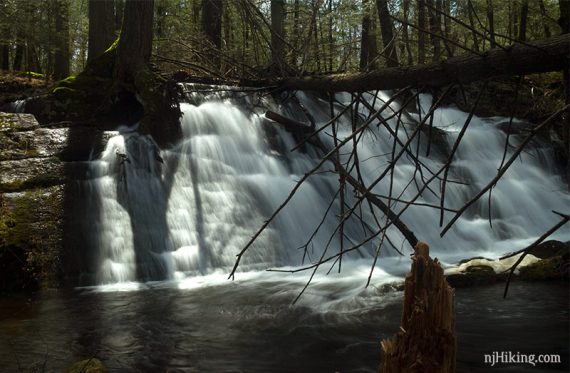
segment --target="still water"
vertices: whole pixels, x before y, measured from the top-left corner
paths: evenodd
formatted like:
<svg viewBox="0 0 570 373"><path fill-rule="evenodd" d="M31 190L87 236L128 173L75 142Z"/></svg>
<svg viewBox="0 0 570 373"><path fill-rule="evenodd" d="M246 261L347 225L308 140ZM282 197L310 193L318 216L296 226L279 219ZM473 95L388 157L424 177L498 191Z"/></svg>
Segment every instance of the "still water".
<svg viewBox="0 0 570 373"><path fill-rule="evenodd" d="M37 371L57 372L84 358L95 356L102 360L112 372L376 372L379 360L379 341L395 333L399 325L402 292L383 289L368 289L349 297L337 295L334 290L323 296L316 297L310 292L295 306L290 305L300 287L284 281L258 279L254 281L231 282L180 289L169 283L155 283L133 291L103 291L99 288L44 293L27 299L0 299L0 359L2 372ZM512 283L509 298L502 300L503 285L456 290L458 353L458 372L533 372L568 371L569 321L568 283L521 283ZM532 366L512 364L490 366L484 364L484 354L506 351L534 354L561 354L562 364Z"/></svg>

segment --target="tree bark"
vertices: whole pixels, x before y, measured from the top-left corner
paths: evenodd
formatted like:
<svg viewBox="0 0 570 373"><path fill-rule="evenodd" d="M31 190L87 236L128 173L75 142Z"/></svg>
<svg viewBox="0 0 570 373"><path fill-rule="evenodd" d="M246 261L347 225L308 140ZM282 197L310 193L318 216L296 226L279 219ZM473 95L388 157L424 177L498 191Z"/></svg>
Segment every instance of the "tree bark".
<svg viewBox="0 0 570 373"><path fill-rule="evenodd" d="M114 32L115 30L115 24L114 11L115 5L113 0L89 0L88 9L89 23L88 46L88 61L101 54L112 44L115 38Z"/></svg>
<svg viewBox="0 0 570 373"><path fill-rule="evenodd" d="M528 0L523 0L521 6L520 25L520 29L519 33L518 38L521 41L526 41L527 26L528 12L529 5Z"/></svg>
<svg viewBox="0 0 570 373"><path fill-rule="evenodd" d="M202 29L209 41L218 51L221 49L222 41L222 22L223 0L204 0L202 4ZM209 56L214 65L219 68L220 66L220 59L218 53L209 53Z"/></svg>
<svg viewBox="0 0 570 373"><path fill-rule="evenodd" d="M405 22L402 26L403 37L404 39L405 47L407 54L407 65L413 65L414 63L412 49L408 31L408 26L407 22L409 22L408 17L409 19L409 10L410 0L403 0L402 4L403 10L403 17Z"/></svg>
<svg viewBox="0 0 570 373"><path fill-rule="evenodd" d="M284 60L284 45L283 41L285 28L284 29L285 15L285 4L284 0L271 0L271 56L273 65L277 67L282 67Z"/></svg>
<svg viewBox="0 0 570 373"><path fill-rule="evenodd" d="M154 5L154 0L136 1L138 0L126 0L125 5L123 26L119 42L117 53L117 63L116 70L119 81L125 83L132 83L135 73L142 68L148 67L152 50L153 27Z"/></svg>
<svg viewBox="0 0 570 373"><path fill-rule="evenodd" d="M363 17L362 20L361 48L360 53L360 61L359 65L362 72L370 68L373 68L373 66L369 66L375 57L377 53L376 44L376 40L375 36L373 32L373 24L372 20L370 16L370 0L362 0Z"/></svg>
<svg viewBox="0 0 570 373"><path fill-rule="evenodd" d="M476 31L475 24L474 25L473 11L472 7L468 4L467 9L468 15L470 28L471 28L473 39L473 50L477 52L480 50Z"/></svg>
<svg viewBox="0 0 570 373"><path fill-rule="evenodd" d="M369 73L345 74L336 74L320 77L302 77L285 78L279 81L280 85L285 88L294 89L336 92L343 91L355 92L379 89L394 89L409 86L423 86L436 87L443 86L453 83L466 83L487 78L502 76L522 75L561 70L568 65L568 55L570 51L570 34L565 34L556 37L524 44L516 44L504 50L499 48L490 50L481 56L468 54L451 58L441 63L408 67L380 69Z"/></svg>
<svg viewBox="0 0 570 373"><path fill-rule="evenodd" d="M377 0L377 5L380 22L380 28L384 46L386 58L386 63L388 67L397 67L399 64L397 53L396 45L396 41L393 33L393 29L392 20L388 8L387 0Z"/></svg>
<svg viewBox="0 0 570 373"><path fill-rule="evenodd" d="M69 10L69 5L67 0L55 0L54 4L55 8L55 20L56 42L56 48L54 60L54 79L59 80L70 75L70 59L69 36L69 24L68 20Z"/></svg>
<svg viewBox="0 0 570 373"><path fill-rule="evenodd" d="M546 39L551 37L551 33L550 29L548 25L548 17L544 3L544 0L539 0L539 7L540 9L542 22L545 35Z"/></svg>
<svg viewBox="0 0 570 373"><path fill-rule="evenodd" d="M494 25L494 15L493 4L492 0L487 0L487 16L489 24L490 41L491 47L491 48L495 48L496 46L495 32Z"/></svg>
<svg viewBox="0 0 570 373"><path fill-rule="evenodd" d="M436 62L441 59L441 39L440 41L441 30L439 26L439 22L437 20L439 16L434 10L434 0L425 0L428 10L428 23L430 35L430 39L432 43L433 47L433 54L432 61Z"/></svg>
<svg viewBox="0 0 570 373"><path fill-rule="evenodd" d="M454 373L456 364L455 310L454 305L454 292L447 282L443 275L443 270L437 259L433 260L429 257L429 246L422 242L418 242L415 248L411 271L406 275L404 290L403 312L400 330L393 338L381 342L383 358L381 364L380 373Z"/></svg>
<svg viewBox="0 0 570 373"><path fill-rule="evenodd" d="M125 0L114 0L115 5L114 12L115 20L114 24L114 28L116 32L120 31L122 27L124 11L124 6Z"/></svg>
<svg viewBox="0 0 570 373"><path fill-rule="evenodd" d="M425 7L424 0L417 0L418 24L418 64L425 64L425 40L426 34L422 30L426 30L425 13Z"/></svg>
<svg viewBox="0 0 570 373"><path fill-rule="evenodd" d="M22 67L23 58L24 52L24 46L20 40L18 39L19 35L17 35L16 42L16 48L14 56L13 65L13 70L16 71L21 71Z"/></svg>

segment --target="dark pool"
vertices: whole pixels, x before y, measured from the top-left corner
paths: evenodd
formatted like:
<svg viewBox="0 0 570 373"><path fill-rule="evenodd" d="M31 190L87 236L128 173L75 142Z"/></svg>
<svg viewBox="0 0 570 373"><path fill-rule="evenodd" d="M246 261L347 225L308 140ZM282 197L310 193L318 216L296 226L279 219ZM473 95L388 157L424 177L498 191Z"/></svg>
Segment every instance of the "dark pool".
<svg viewBox="0 0 570 373"><path fill-rule="evenodd" d="M376 372L379 359L379 341L395 332L399 326L401 293L367 292L351 299L336 301L333 293L325 306L304 304L289 306L296 293L282 284L258 281L250 284L213 286L182 290L171 287L155 287L129 292L96 292L90 289L50 292L27 298L5 298L0 300L0 372L39 371L61 371L75 362L94 355L102 360L111 371L122 372ZM457 290L458 372L532 372L569 371L569 306L568 283L514 283L506 300L502 299L503 285ZM492 368L484 362L484 354L507 351L531 354L559 354L563 363L550 365L498 364Z"/></svg>

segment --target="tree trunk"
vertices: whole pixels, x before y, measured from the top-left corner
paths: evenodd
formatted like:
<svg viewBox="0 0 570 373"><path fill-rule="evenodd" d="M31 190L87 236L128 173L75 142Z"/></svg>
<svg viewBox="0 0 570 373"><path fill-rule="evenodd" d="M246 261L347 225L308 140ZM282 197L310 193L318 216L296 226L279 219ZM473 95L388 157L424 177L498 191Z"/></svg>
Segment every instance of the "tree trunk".
<svg viewBox="0 0 570 373"><path fill-rule="evenodd" d="M451 13L451 7L450 0L443 0L442 4L444 13L445 13L443 24L443 33L446 39L451 39L450 30L451 30L450 19L449 17ZM449 57L453 57L454 53L454 47L449 42L445 41L444 42L448 56ZM439 4L442 0L437 0Z"/></svg>
<svg viewBox="0 0 570 373"><path fill-rule="evenodd" d="M548 25L548 16L545 8L544 1L545 0L539 0L539 4L541 15L545 36L547 38L551 37L551 33L550 29Z"/></svg>
<svg viewBox="0 0 570 373"><path fill-rule="evenodd" d="M1 44L0 46L1 60L1 69L7 71L10 69L9 58L9 49L10 49L8 44Z"/></svg>
<svg viewBox="0 0 570 373"><path fill-rule="evenodd" d="M495 32L494 25L494 18L493 1L491 0L487 0L487 15L489 26L491 48L495 48L496 46Z"/></svg>
<svg viewBox="0 0 570 373"><path fill-rule="evenodd" d="M297 68L299 54L298 56L298 50L300 49L299 42L299 21L300 9L299 0L295 0L293 7L293 33L291 43L292 41L293 49L291 56L291 67L292 65L296 71Z"/></svg>
<svg viewBox="0 0 570 373"><path fill-rule="evenodd" d="M152 50L153 27L154 5L154 0L136 1L138 0L126 0L124 8L124 18L122 30L117 51L117 64L116 68L118 80L123 83L131 84L133 81L135 73L142 68L147 68L149 63Z"/></svg>
<svg viewBox="0 0 570 373"><path fill-rule="evenodd" d="M386 58L386 63L388 67L396 67L399 65L396 46L396 41L393 32L393 27L392 22L388 8L387 0L377 0L376 4L378 9L380 24L380 28L383 41L384 49L384 53L387 57Z"/></svg>
<svg viewBox="0 0 570 373"><path fill-rule="evenodd" d="M9 56L10 44L9 46L10 34L10 30L7 24L4 13L8 12L6 8L6 3L4 0L0 0L0 55L0 68L6 71L10 69Z"/></svg>
<svg viewBox="0 0 570 373"><path fill-rule="evenodd" d="M526 41L527 22L528 16L528 9L529 5L528 0L523 0L521 6L520 25L520 29L519 33L518 38L521 41Z"/></svg>
<svg viewBox="0 0 570 373"><path fill-rule="evenodd" d="M425 0L427 5L428 13L428 22L430 35L430 39L432 43L433 47L433 55L432 59L435 63L441 59L441 43L440 37L441 31L438 26L439 22L436 19L440 16L434 10L434 4L433 0Z"/></svg>
<svg viewBox="0 0 570 373"><path fill-rule="evenodd" d="M456 364L455 308L454 303L454 292L447 282L443 275L443 270L437 259L433 260L429 257L429 246L422 242L418 242L413 256L411 272L406 275L404 290L403 310L400 331L392 338L381 342L383 357L379 373L454 373Z"/></svg>
<svg viewBox="0 0 570 373"><path fill-rule="evenodd" d="M22 67L23 58L24 52L24 46L17 36L16 47L13 63L13 70L16 71L21 71Z"/></svg>
<svg viewBox="0 0 570 373"><path fill-rule="evenodd" d="M114 24L114 28L115 32L119 32L121 30L123 21L124 9L125 0L114 0L115 7L114 10L115 19Z"/></svg>
<svg viewBox="0 0 570 373"><path fill-rule="evenodd" d="M284 0L271 0L271 56L273 65L281 70L284 60L284 45L283 41L285 36L284 32L285 30L284 26L285 18L285 4Z"/></svg>
<svg viewBox="0 0 570 373"><path fill-rule="evenodd" d="M467 7L469 22L470 27L472 32L473 42L473 50L477 52L481 51L480 50L477 35L473 17L473 10L469 3Z"/></svg>
<svg viewBox="0 0 570 373"><path fill-rule="evenodd" d="M467 83L482 79L503 76L522 75L560 70L568 66L567 56L570 52L570 35L566 34L548 39L522 44L516 44L504 50L499 48L490 50L482 56L476 55L464 55L451 58L443 62L426 65L418 65L410 67L380 69L369 73L345 74L338 74L320 77L286 78L280 81L282 86L291 89L323 91L342 91L355 92L379 89L394 89L409 86L427 86L434 87L443 86L453 83Z"/></svg>
<svg viewBox="0 0 570 373"><path fill-rule="evenodd" d="M69 10L69 5L67 0L54 0L55 12L56 47L54 59L54 79L59 80L69 76L70 72L70 59L69 36L69 24L68 20Z"/></svg>
<svg viewBox="0 0 570 373"><path fill-rule="evenodd" d="M361 71L375 68L371 64L377 53L376 44L376 40L375 36L373 32L373 22L370 16L370 0L362 0L362 8L363 12L361 41L360 60L359 66Z"/></svg>
<svg viewBox="0 0 570 373"><path fill-rule="evenodd" d="M115 38L115 20L114 15L115 5L113 0L89 0L88 8L89 18L88 51L88 61L102 54L113 42Z"/></svg>
<svg viewBox="0 0 570 373"><path fill-rule="evenodd" d="M408 30L409 14L409 10L410 0L403 0L402 7L403 5L403 17L405 22L402 26L403 37L407 54L407 65L413 65L414 63L411 43L410 40Z"/></svg>
<svg viewBox="0 0 570 373"><path fill-rule="evenodd" d="M214 46L217 51L221 51L222 39L222 22L223 0L203 0L202 7L202 29L210 43ZM218 53L214 52L215 53L208 53L210 59L218 69L220 66L220 58Z"/></svg>
<svg viewBox="0 0 570 373"><path fill-rule="evenodd" d="M559 0L560 17L558 21L558 23L560 26L562 30L562 34L569 33L570 33L570 1L566 0Z"/></svg>
<svg viewBox="0 0 570 373"><path fill-rule="evenodd" d="M425 32L421 31L426 29L425 14L425 7L424 0L417 0L418 16L418 64L425 64Z"/></svg>

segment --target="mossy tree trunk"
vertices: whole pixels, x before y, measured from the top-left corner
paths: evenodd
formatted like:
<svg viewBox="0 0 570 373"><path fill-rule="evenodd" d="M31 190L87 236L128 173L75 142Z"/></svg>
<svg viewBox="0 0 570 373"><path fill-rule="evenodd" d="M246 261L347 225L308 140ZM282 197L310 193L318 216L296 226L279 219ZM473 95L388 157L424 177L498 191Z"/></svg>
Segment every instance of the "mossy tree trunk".
<svg viewBox="0 0 570 373"><path fill-rule="evenodd" d="M139 1L135 0L126 0L124 7L124 15L121 33L117 49L115 69L116 88L119 94L124 91L135 95L143 106L144 112L141 122L141 132L152 134L159 144L166 144L173 141L178 134L178 123L180 112L178 104L176 87L170 84L151 70L150 63L152 48L154 8L154 0Z"/></svg>

